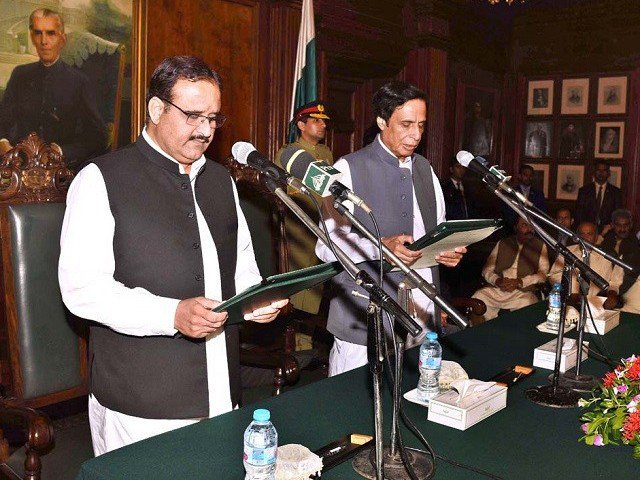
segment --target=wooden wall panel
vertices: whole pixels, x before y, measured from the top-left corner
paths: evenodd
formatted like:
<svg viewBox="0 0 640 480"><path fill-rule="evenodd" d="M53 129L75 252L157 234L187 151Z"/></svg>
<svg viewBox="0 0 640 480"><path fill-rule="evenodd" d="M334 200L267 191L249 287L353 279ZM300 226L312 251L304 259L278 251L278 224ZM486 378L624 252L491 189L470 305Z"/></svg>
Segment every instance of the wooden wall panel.
<svg viewBox="0 0 640 480"><path fill-rule="evenodd" d="M258 39L260 3L252 1L212 0L183 0L179 2L165 0L157 2L148 10L147 71L148 79L161 60L167 56L188 54L200 56L223 76L222 110L229 118L228 123L216 133L216 137L207 154L216 160L229 156L231 144L240 139L255 141L256 136L259 61L258 54Z"/></svg>

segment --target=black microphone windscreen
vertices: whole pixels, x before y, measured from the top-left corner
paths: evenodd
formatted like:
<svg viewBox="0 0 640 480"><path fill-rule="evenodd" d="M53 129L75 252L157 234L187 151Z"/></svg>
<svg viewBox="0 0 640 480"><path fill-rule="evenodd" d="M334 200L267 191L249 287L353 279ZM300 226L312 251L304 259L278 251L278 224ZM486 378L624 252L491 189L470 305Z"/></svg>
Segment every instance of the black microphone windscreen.
<svg viewBox="0 0 640 480"><path fill-rule="evenodd" d="M289 144L283 151L281 157L281 163L283 167L288 173L297 178L303 178L310 164L317 161L312 155L303 149Z"/></svg>

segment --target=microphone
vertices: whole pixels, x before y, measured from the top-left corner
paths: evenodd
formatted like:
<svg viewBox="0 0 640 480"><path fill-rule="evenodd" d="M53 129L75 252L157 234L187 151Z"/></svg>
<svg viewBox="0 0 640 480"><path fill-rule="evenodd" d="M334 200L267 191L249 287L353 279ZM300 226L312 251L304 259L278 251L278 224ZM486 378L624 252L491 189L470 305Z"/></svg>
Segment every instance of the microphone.
<svg viewBox="0 0 640 480"><path fill-rule="evenodd" d="M272 162L264 155L257 151L251 143L240 141L234 144L231 149L233 157L240 163L251 167L257 170L263 174L268 178L282 184L287 184L304 193L308 193L308 189L300 181ZM283 151L282 158L283 162L296 152L296 148L288 147Z"/></svg>
<svg viewBox="0 0 640 480"><path fill-rule="evenodd" d="M520 192L512 188L507 182L512 178L496 166L487 167L488 161L482 157L474 155L461 149L456 156L458 162L465 167L477 173L483 177L483 181L494 188L498 188L516 197L522 203L528 206L533 206L533 204Z"/></svg>
<svg viewBox="0 0 640 480"><path fill-rule="evenodd" d="M287 172L296 178L301 179L303 184L318 194L322 197L332 195L337 199L341 201L348 200L364 210L367 213L371 213L371 209L364 201L361 197L357 196L354 192L338 181L342 174L341 172L325 162L317 160L310 154L303 149L299 149L287 158L286 162L283 155L282 164Z"/></svg>

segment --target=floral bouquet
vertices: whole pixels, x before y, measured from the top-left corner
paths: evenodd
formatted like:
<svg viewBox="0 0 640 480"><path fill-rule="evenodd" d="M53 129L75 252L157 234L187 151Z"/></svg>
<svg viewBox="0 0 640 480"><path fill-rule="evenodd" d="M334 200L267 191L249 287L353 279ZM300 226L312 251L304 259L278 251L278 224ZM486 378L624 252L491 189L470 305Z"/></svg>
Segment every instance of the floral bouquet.
<svg viewBox="0 0 640 480"><path fill-rule="evenodd" d="M624 444L634 446L634 457L640 460L640 357L633 356L622 360L622 364L616 367L614 371L606 373L599 391L594 393L590 400L580 399L579 406L592 409L582 415L582 429L585 434L580 440L584 440L587 445L602 446L609 444Z"/></svg>

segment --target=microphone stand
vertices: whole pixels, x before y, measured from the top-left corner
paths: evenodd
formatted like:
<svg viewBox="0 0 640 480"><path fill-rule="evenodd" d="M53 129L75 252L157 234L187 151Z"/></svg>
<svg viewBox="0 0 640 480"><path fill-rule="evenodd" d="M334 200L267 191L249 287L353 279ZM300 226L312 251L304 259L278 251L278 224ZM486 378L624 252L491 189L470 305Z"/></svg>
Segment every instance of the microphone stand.
<svg viewBox="0 0 640 480"><path fill-rule="evenodd" d="M457 325L463 329L467 327L468 323L461 314L444 299L440 296L434 286L426 281L414 270L408 266L393 253L384 243L380 244L377 237L344 206L339 200L334 201L334 207L339 213L343 215L368 239L377 247L381 247L383 252L388 259L404 273L410 283L420 290L446 313Z"/></svg>
<svg viewBox="0 0 640 480"><path fill-rule="evenodd" d="M338 247L334 245L332 250L347 272L359 286L369 293L370 304L367 310L368 332L368 357L373 378L374 400L375 463L375 477L369 477L378 480L384 480L383 423L382 400L382 375L384 358L383 347L384 337L381 310L385 310L409 333L414 337L419 334L422 329L373 279L367 272L360 270L348 256ZM312 219L293 201L279 185L279 179L264 174L260 176L267 188L271 191L293 212L314 235L331 248L331 241ZM302 193L308 193L305 187Z"/></svg>
<svg viewBox="0 0 640 480"><path fill-rule="evenodd" d="M457 325L464 329L469 325L462 315L440 296L434 286L425 281L417 272L409 267L401 260L383 243L337 199L334 202L334 208L343 215L368 239L377 247L382 249L385 256L405 274L406 281L400 284L398 290L398 300L403 309L407 311L410 288L418 288L453 319ZM407 473L407 468L397 450L398 409L399 411L403 360L405 343L403 336L394 327L394 335L397 348L393 393L392 427L389 447L384 449L384 470L385 478L402 479L410 478ZM417 449L407 449L407 459L418 478L427 478L432 474L433 466L428 453ZM372 478L370 449L366 449L354 458L354 469L365 478Z"/></svg>
<svg viewBox="0 0 640 480"><path fill-rule="evenodd" d="M563 245L554 241L554 239L529 217L534 217L555 228L565 230L549 218L545 218L546 214L535 212L537 210L508 197L499 191L499 187L491 179L485 182L489 189L493 191L500 199L524 219L533 224L543 241L565 259L563 274L569 275L572 268L577 268L587 278L593 279L594 283L608 285L605 281L588 266L582 262ZM567 387L559 385L559 374L566 316L567 299L570 294L570 288L562 299L554 368L552 381L551 385L536 386L529 389L524 393L530 400L541 405L559 408L571 408L577 406L580 394ZM581 343L578 347L580 353L582 347Z"/></svg>
<svg viewBox="0 0 640 480"><path fill-rule="evenodd" d="M587 241L582 239L570 230L560 225L526 199L521 199L523 205L516 203L512 198L502 198L507 203L514 209L514 205L522 208L530 215L567 236L574 242L582 246L582 262L560 243L554 242L551 236L547 236L555 246L546 241L553 248L565 257L565 266L569 264L579 271L579 283L581 298L580 316L577 327L578 337L577 341L578 345L576 356L576 366L575 373L567 372L560 374L559 383L578 392L588 392L599 385L599 380L591 375L580 374L582 360L583 340L587 317L587 296L589 289L589 283L592 282L602 290L608 289L608 283L588 266L590 252L595 251L613 264L633 273L635 269L630 265ZM562 342L560 338L556 350L556 358L560 360ZM487 179L487 184L490 189L497 187L492 179ZM571 281L565 295L565 302L571 292ZM546 232L538 227L538 232L542 238ZM570 277L570 270L562 274ZM556 382L556 372L554 371L553 382Z"/></svg>

